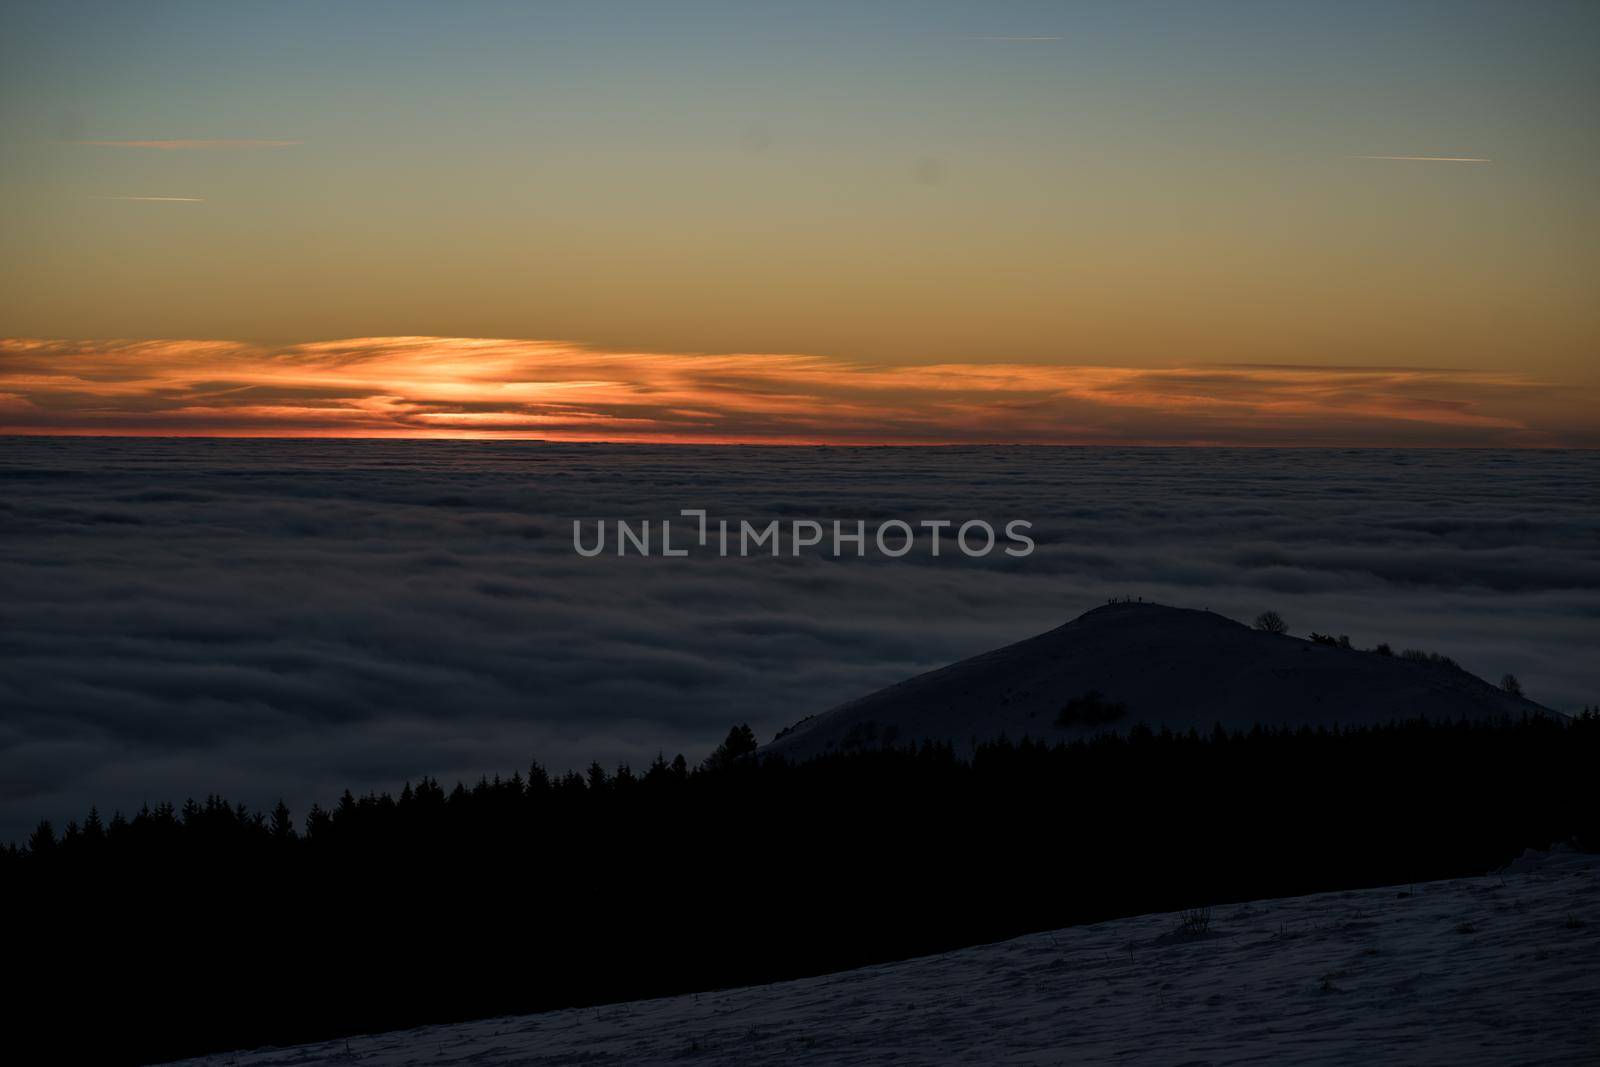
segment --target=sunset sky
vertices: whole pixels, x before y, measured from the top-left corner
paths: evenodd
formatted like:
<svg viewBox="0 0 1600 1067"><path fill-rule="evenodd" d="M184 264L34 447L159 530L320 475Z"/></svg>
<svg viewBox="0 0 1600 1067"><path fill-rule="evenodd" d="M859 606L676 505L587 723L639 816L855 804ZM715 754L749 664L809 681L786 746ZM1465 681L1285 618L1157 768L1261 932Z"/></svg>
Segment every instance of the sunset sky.
<svg viewBox="0 0 1600 1067"><path fill-rule="evenodd" d="M1593 4L587 3L340 4L70 3L8 5L0 16L0 356L0 432L518 437L653 441L1599 445L1600 245L1600 8Z"/></svg>

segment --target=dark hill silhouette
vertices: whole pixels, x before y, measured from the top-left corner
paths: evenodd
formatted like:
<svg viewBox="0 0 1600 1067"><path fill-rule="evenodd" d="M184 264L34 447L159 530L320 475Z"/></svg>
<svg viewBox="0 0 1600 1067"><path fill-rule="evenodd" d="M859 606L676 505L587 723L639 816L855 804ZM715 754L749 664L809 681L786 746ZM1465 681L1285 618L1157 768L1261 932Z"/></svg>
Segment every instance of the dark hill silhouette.
<svg viewBox="0 0 1600 1067"><path fill-rule="evenodd" d="M1321 643L1257 630L1213 612L1120 601L1094 609L1053 630L907 680L796 723L762 750L795 759L846 749L937 740L968 752L973 742L1001 737L1068 740L1141 722L1181 732L1193 727L1206 732L1218 721L1231 730L1261 724L1286 726L1379 723L1422 717L1435 721L1555 712L1492 685L1452 664Z"/></svg>

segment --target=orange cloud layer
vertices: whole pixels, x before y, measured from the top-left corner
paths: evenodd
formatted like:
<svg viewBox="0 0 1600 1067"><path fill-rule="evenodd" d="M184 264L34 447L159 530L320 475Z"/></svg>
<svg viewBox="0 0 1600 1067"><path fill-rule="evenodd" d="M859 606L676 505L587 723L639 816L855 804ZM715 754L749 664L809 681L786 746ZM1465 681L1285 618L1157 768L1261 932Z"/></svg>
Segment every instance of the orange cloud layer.
<svg viewBox="0 0 1600 1067"><path fill-rule="evenodd" d="M1422 369L1259 366L1141 368L978 363L878 366L805 355L617 353L557 342L459 338L379 337L270 348L215 341L76 342L0 340L0 433L278 436L534 437L555 440L658 441L717 443L1079 443L1461 445L1595 444L1592 398L1509 374Z"/></svg>

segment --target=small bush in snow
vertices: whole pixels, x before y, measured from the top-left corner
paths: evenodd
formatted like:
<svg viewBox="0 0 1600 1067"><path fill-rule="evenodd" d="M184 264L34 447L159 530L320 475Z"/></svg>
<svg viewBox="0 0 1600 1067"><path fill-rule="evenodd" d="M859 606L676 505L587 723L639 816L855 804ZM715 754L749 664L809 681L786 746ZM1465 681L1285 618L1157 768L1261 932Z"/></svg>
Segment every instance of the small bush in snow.
<svg viewBox="0 0 1600 1067"><path fill-rule="evenodd" d="M1212 909L1208 907L1200 908L1186 909L1180 913L1176 929L1178 933L1188 937L1197 937L1202 936L1209 932Z"/></svg>

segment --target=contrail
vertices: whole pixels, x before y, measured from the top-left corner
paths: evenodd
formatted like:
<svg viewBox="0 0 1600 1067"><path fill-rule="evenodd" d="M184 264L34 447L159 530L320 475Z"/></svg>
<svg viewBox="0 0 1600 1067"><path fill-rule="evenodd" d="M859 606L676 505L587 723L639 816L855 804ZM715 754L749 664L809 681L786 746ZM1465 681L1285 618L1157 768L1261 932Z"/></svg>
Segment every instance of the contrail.
<svg viewBox="0 0 1600 1067"><path fill-rule="evenodd" d="M1377 160L1418 161L1468 163L1491 163L1492 159L1479 157L1453 157L1410 155L1361 155L1353 158Z"/></svg>
<svg viewBox="0 0 1600 1067"><path fill-rule="evenodd" d="M981 36L976 39L990 41L1054 41L1061 40L1061 36L1031 35L997 35L993 36Z"/></svg>
<svg viewBox="0 0 1600 1067"><path fill-rule="evenodd" d="M91 199L125 201L168 202L205 202L205 198L195 197L163 196L92 196Z"/></svg>

